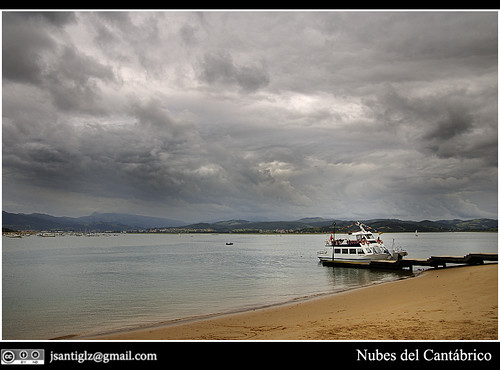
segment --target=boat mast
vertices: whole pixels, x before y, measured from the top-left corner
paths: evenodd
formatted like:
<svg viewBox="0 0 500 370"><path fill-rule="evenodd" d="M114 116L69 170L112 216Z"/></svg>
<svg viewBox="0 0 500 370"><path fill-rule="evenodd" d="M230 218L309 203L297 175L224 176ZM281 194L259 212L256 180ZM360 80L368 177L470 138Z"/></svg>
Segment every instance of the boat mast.
<svg viewBox="0 0 500 370"><path fill-rule="evenodd" d="M366 234L366 231L363 226L363 224L358 221L357 220L356 225L358 225L364 234L365 232Z"/></svg>
<svg viewBox="0 0 500 370"><path fill-rule="evenodd" d="M335 242L336 234L335 236L336 230L336 222L334 222L333 225L333 233L332 250L332 261L334 261L335 246Z"/></svg>

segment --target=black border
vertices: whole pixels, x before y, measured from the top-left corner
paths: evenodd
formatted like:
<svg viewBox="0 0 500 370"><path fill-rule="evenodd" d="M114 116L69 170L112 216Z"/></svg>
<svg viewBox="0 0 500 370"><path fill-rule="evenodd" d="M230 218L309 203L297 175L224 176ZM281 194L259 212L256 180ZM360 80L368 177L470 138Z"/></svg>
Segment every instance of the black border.
<svg viewBox="0 0 500 370"><path fill-rule="evenodd" d="M458 369L464 368L477 370L498 368L499 347L500 341L431 341L427 342L403 341L382 341L378 342L356 341L292 341L288 342L276 341L198 341L194 342L158 341L141 341L137 342L123 341L60 341L26 342L13 341L1 343L1 349L41 349L45 351L44 368L52 368L56 367L68 369L113 367L117 365L127 369L137 368L142 369L158 368L201 367L213 366L219 368L278 369L312 367L340 369L370 369L374 368L391 369L426 369L430 368L443 369L451 368ZM77 361L77 356L82 356L85 352L89 354L98 353L117 353L121 354L156 353L156 361ZM74 361L53 360L62 353L73 354ZM33 370L37 369L37 365L30 365ZM0 366L8 369L7 365Z"/></svg>

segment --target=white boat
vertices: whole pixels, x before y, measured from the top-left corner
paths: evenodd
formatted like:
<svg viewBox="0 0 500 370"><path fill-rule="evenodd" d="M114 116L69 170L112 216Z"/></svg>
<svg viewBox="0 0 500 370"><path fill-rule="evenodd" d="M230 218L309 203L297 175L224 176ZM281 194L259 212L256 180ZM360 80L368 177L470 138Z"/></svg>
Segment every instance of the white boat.
<svg viewBox="0 0 500 370"><path fill-rule="evenodd" d="M54 237L57 235L54 233L47 232L44 232L37 234L38 236L43 237Z"/></svg>
<svg viewBox="0 0 500 370"><path fill-rule="evenodd" d="M372 232L366 230L360 222L355 223L361 230L357 232L349 233L347 238L336 239L333 233L326 242L325 248L317 253L318 258L322 261L327 261L342 264L368 264L373 260L397 260L402 258L408 254L406 250L399 248L395 249L393 245L390 251L379 237L375 238Z"/></svg>

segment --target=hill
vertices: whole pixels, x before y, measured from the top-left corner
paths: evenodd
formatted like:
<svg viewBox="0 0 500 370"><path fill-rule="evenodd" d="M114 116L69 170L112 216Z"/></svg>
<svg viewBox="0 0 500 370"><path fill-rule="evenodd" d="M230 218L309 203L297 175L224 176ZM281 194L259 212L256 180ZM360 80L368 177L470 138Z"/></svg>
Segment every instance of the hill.
<svg viewBox="0 0 500 370"><path fill-rule="evenodd" d="M57 217L45 214L36 213L28 214L17 214L2 211L2 223L3 229L24 230L101 231L132 231L178 233L185 232L245 233L330 233L334 228L338 232L354 231L357 227L352 227L354 220L336 220L317 217L304 218L294 221L266 221L260 222L237 219L207 223L199 223L187 225L180 221L164 218L115 213L94 213L90 215L76 218L68 217ZM478 231L498 231L498 220L481 218L481 219L462 220L458 219L432 221L428 220L418 221L407 221L395 219L380 219L362 220L363 223L380 232L413 232L417 230L421 232Z"/></svg>
<svg viewBox="0 0 500 370"><path fill-rule="evenodd" d="M357 230L353 220L335 220L319 218L304 218L296 221L280 221L252 222L244 220L235 220L223 221L212 223L201 223L172 228L166 228L160 231L167 232L206 232L229 233L252 233L265 232L288 233L329 233L335 229L338 232L345 232ZM452 220L431 221L427 220L421 221L407 221L392 219L376 219L362 221L363 223L380 232L415 232L415 230L422 232L479 231L497 231L498 221L492 219Z"/></svg>
<svg viewBox="0 0 500 370"><path fill-rule="evenodd" d="M68 231L94 231L98 232L107 231L125 231L141 229L147 229L155 227L167 227L179 226L185 223L180 221L163 218L136 215L115 213L94 213L88 216L79 217L75 218L71 217L57 217L45 214L36 213L28 214L17 214L2 211L2 225L3 229L23 230L44 230L51 231L55 230Z"/></svg>

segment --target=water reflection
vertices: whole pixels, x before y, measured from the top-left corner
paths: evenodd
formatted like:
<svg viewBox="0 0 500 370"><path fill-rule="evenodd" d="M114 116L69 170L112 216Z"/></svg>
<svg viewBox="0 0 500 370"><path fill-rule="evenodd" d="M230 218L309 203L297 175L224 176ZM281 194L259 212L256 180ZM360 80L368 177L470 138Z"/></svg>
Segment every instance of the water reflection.
<svg viewBox="0 0 500 370"><path fill-rule="evenodd" d="M323 266L327 278L332 288L333 292L342 291L347 289L351 289L372 284L395 280L402 278L414 276L414 272L408 270L394 271L375 270L367 268L346 267L340 266Z"/></svg>

